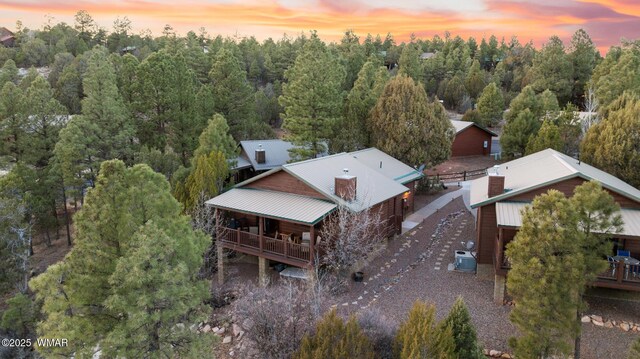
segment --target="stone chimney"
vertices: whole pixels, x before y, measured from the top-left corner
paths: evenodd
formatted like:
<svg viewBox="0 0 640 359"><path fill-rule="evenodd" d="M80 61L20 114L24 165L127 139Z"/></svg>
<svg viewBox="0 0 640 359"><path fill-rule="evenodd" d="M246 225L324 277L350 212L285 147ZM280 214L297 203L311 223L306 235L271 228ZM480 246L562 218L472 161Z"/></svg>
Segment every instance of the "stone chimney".
<svg viewBox="0 0 640 359"><path fill-rule="evenodd" d="M255 151L255 159L258 164L264 164L266 161L266 151L262 148L262 144L259 144L259 149L258 147Z"/></svg>
<svg viewBox="0 0 640 359"><path fill-rule="evenodd" d="M497 165L493 167L493 172L490 172L488 176L488 197L490 198L504 193L504 187L505 179L504 175L499 175L499 170L500 166Z"/></svg>
<svg viewBox="0 0 640 359"><path fill-rule="evenodd" d="M356 176L352 176L348 174L349 169L345 168L343 170L343 174L335 177L335 194L339 197L350 202L356 198L357 178Z"/></svg>

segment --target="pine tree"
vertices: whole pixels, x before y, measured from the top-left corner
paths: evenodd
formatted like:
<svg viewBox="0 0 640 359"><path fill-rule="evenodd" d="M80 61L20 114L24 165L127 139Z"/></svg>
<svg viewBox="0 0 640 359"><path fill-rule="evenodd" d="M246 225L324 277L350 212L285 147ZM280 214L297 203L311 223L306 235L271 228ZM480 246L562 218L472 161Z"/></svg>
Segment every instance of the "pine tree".
<svg viewBox="0 0 640 359"><path fill-rule="evenodd" d="M283 85L283 93L279 100L280 105L284 107L283 120L283 128L288 131L288 138L296 147L290 150L293 159L304 159L313 158L327 150L326 144L334 135L333 128L339 119L344 97L342 90L345 76L345 70L334 55L330 52L316 34L312 33L311 37L305 44L296 58L295 63L284 73L288 82Z"/></svg>
<svg viewBox="0 0 640 359"><path fill-rule="evenodd" d="M0 324L0 328L11 332L20 338L29 338L33 332L33 328L36 320L36 311L30 297L26 294L22 293L18 293L6 301L7 308L2 314Z"/></svg>
<svg viewBox="0 0 640 359"><path fill-rule="evenodd" d="M557 97L555 95L551 90L547 89L538 95L538 101L541 107L541 113L544 117L548 118L552 118L556 117L557 113L560 109Z"/></svg>
<svg viewBox="0 0 640 359"><path fill-rule="evenodd" d="M435 312L435 306L420 301L416 301L410 311L406 320L401 324L396 337L396 349L397 357L401 359L418 358L456 358L455 349L456 348L452 330L452 328L442 323L436 325Z"/></svg>
<svg viewBox="0 0 640 359"><path fill-rule="evenodd" d="M575 215L571 210L569 202L562 193L552 190L547 193L536 197L532 205L523 211L522 225L513 241L507 244L506 256L510 259L511 267L507 282L508 291L517 303L510 315L510 319L516 326L521 334L518 338L512 338L509 343L514 349L516 357L547 357L553 355L568 354L571 349L570 341L573 333L578 331L576 320L575 301L575 283L585 284L581 274L582 259L575 242L567 239L567 234L558 229L575 222ZM542 298L538 293L546 293Z"/></svg>
<svg viewBox="0 0 640 359"><path fill-rule="evenodd" d="M212 85L213 103L213 107L214 111L223 115L228 122L232 136L237 140L242 140L256 137L256 133L261 135L265 132L264 128L266 125L257 121L255 106L255 98L251 86L247 80L245 71L238 60L230 50L226 48L222 48L216 55L209 76Z"/></svg>
<svg viewBox="0 0 640 359"><path fill-rule="evenodd" d="M449 312L447 316L443 321L443 326L451 328L452 333L455 344L454 354L459 358L478 359L483 359L485 358L477 341L476 331L471 321L471 318L462 297L458 297Z"/></svg>
<svg viewBox="0 0 640 359"><path fill-rule="evenodd" d="M207 126L199 137L199 144L194 153L194 159L202 155L207 155L213 151L218 151L222 153L226 159L231 160L236 158L238 153L238 146L231 135L229 133L229 127L224 117L219 114L215 114L209 121Z"/></svg>
<svg viewBox="0 0 640 359"><path fill-rule="evenodd" d="M564 46L561 39L556 36L552 36L549 40L535 56L531 70L534 78L532 85L535 90L539 92L549 89L554 92L559 99L561 103L567 103L571 98L573 86L573 65L569 57L565 52Z"/></svg>
<svg viewBox="0 0 640 359"><path fill-rule="evenodd" d="M526 148L531 136L535 135L538 131L540 127L540 122L528 108L520 112L516 118L505 125L500 141L502 148L503 155L509 158L519 157L526 153Z"/></svg>
<svg viewBox="0 0 640 359"><path fill-rule="evenodd" d="M638 114L640 110L640 101L637 96L625 93L612 104L608 117L604 119L589 129L581 145L581 156L584 161L593 165L624 180L633 186L640 187L640 143L637 139L640 132L640 118Z"/></svg>
<svg viewBox="0 0 640 359"><path fill-rule="evenodd" d="M223 153L219 151L211 151L208 155L202 154L195 158L193 168L190 173L185 182L185 188L187 195L183 203L186 211L189 212L196 206L201 198L211 198L217 196L222 190L224 181L228 176L228 166L227 161Z"/></svg>
<svg viewBox="0 0 640 359"><path fill-rule="evenodd" d="M474 60L469 70L465 79L465 87L467 92L473 99L477 99L482 93L486 86L484 73L480 66L479 60Z"/></svg>
<svg viewBox="0 0 640 359"><path fill-rule="evenodd" d="M25 129L24 125L25 117L23 112L24 94L22 89L12 83L6 83L0 91L0 120L2 124L0 132L6 141L3 141L3 148L2 153L13 157L17 161L22 160L24 148L28 147L25 135Z"/></svg>
<svg viewBox="0 0 640 359"><path fill-rule="evenodd" d="M2 88L6 82L11 82L14 84L18 84L19 78L18 69L15 63L12 59L7 59L4 63L3 67L0 70L0 88Z"/></svg>
<svg viewBox="0 0 640 359"><path fill-rule="evenodd" d="M87 72L84 77L83 86L86 97L82 101L82 115L74 116L60 133L60 140L55 147L55 154L61 166L65 183L71 186L81 186L85 180L94 182L101 163L106 160L114 159L131 160L134 152L133 146L134 128L129 114L117 89L115 72L107 57L107 52L105 48L97 47L91 52Z"/></svg>
<svg viewBox="0 0 640 359"><path fill-rule="evenodd" d="M507 287L517 304L509 316L522 335L509 341L514 348L517 357L547 357L551 355L566 355L574 348L574 358L580 358L580 319L586 307L583 297L587 287L608 265L604 258L612 251L611 235L621 231L622 223L617 203L597 182L591 181L576 187L573 196L568 200L560 191L552 190L535 198L532 205L524 209L521 228L513 241L507 244L506 254L509 258L512 266L507 281Z"/></svg>
<svg viewBox="0 0 640 359"><path fill-rule="evenodd" d="M371 113L370 124L372 135L372 144L381 150L410 165L417 165L425 163L429 166L433 166L445 160L450 156L451 144L454 132L443 107L438 103L429 101L421 84L417 84L410 78L404 75L399 75L388 82Z"/></svg>
<svg viewBox="0 0 640 359"><path fill-rule="evenodd" d="M127 169L122 161L107 161L102 163L96 187L89 192L82 210L75 215L76 243L71 253L61 262L50 266L47 271L31 281L30 285L42 305L43 318L37 329L39 338L68 338L70 346L62 348L36 347L45 356L60 355L91 356L98 345L106 357L135 357L141 352L150 357L197 356L197 350L202 348L207 336L190 330L189 326L207 316L203 303L208 294L206 282L197 278L197 273L203 261L203 255L209 241L204 234L192 230L189 218L180 214L180 204L171 196L168 182L164 177L142 164Z"/></svg>
<svg viewBox="0 0 640 359"><path fill-rule="evenodd" d="M528 109L536 119L540 117L543 113L542 107L539 101L539 98L531 86L527 86L522 89L521 93L514 98L509 105L509 111L505 113L504 117L505 117L507 123L508 123L517 118L520 114L524 110Z"/></svg>
<svg viewBox="0 0 640 359"><path fill-rule="evenodd" d="M371 344L360 328L355 317L351 316L346 323L337 315L335 310L331 310L321 318L317 324L314 336L306 335L302 340L299 351L294 356L294 358L301 359L345 358L373 358L375 357Z"/></svg>
<svg viewBox="0 0 640 359"><path fill-rule="evenodd" d="M526 155L531 154L550 148L559 151L563 151L563 143L560 134L559 128L554 124L552 120L545 120L537 133L531 136L526 146Z"/></svg>
<svg viewBox="0 0 640 359"><path fill-rule="evenodd" d="M596 95L600 108L599 113L602 119L608 117L609 107L625 92L640 94L640 54L630 46L620 49L613 48L608 52L606 57L594 70L590 83L595 89Z"/></svg>
<svg viewBox="0 0 640 359"><path fill-rule="evenodd" d="M379 62L374 60L369 60L363 65L353 86L346 99L344 114L339 131L337 131L337 137L332 143L332 148L335 152L350 151L358 150L369 146L371 139L370 130L367 125L371 110L375 105L389 77L388 72L383 66L376 66Z"/></svg>
<svg viewBox="0 0 640 359"><path fill-rule="evenodd" d="M186 164L196 146L196 140L205 122L196 116L194 98L196 94L196 80L195 75L188 67L184 58L179 55L172 55L167 51L161 51L151 55L140 64L137 69L137 93L136 106L138 110L138 136L142 144L161 150L170 145L174 151L180 155L184 163Z"/></svg>
<svg viewBox="0 0 640 359"><path fill-rule="evenodd" d="M504 100L501 91L495 83L493 81L485 87L477 102L477 109L482 119L482 124L486 126L496 126L502 119L504 111Z"/></svg>
<svg viewBox="0 0 640 359"><path fill-rule="evenodd" d="M460 75L456 75L442 84L444 85L441 95L445 105L447 108L452 109L458 111L461 107L463 103L464 99L467 95L463 79Z"/></svg>
<svg viewBox="0 0 640 359"><path fill-rule="evenodd" d="M423 74L423 70L421 60L420 58L421 52L419 45L413 41L412 42L405 44L402 50L399 61L399 74L403 74L413 79L417 83L422 82Z"/></svg>
<svg viewBox="0 0 640 359"><path fill-rule="evenodd" d="M590 37L584 29L578 29L571 38L569 58L573 66L573 76L572 103L582 108L584 104L584 96L586 89L586 85L590 78L600 56L597 49Z"/></svg>

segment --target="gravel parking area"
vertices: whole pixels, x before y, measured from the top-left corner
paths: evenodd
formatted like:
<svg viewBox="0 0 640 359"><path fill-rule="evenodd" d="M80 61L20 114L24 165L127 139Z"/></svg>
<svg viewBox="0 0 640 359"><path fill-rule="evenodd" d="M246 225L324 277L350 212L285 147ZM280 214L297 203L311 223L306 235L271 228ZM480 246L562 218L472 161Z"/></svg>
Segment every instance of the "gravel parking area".
<svg viewBox="0 0 640 359"><path fill-rule="evenodd" d="M493 304L493 280L481 280L473 274L448 271L447 265L454 261L454 251L463 248L461 241L473 240L475 236L473 217L465 208L462 198L458 198L422 222L419 226L390 242L384 252L364 268L365 280L361 283L353 283L348 293L341 297L337 305L339 311L345 314L357 312L369 307L376 307L396 323L402 321L415 300L419 299L436 304L438 319L442 319L447 313L457 297L462 295L468 307L480 340L486 348L510 352L507 339L516 333L515 327L509 322L508 317L511 307ZM621 330L598 327L592 324L583 324L582 358L604 358L625 357L630 344L638 337L638 333L625 332ZM589 297L589 314L601 315L606 318L640 322L640 303Z"/></svg>

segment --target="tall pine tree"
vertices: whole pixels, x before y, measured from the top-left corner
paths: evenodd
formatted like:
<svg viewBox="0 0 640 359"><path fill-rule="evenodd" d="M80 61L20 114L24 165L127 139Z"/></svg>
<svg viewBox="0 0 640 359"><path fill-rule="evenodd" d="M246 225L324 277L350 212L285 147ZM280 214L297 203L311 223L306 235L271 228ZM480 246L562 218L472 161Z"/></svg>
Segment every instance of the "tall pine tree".
<svg viewBox="0 0 640 359"><path fill-rule="evenodd" d="M337 59L319 38L316 33L312 33L311 38L306 42L294 63L284 74L288 82L283 85L283 93L278 102L284 107L283 120L283 128L288 131L288 138L296 147L291 150L292 158L297 159L304 159L313 158L327 150L326 144L333 136L333 127L339 119L343 101L342 85L345 79L345 70Z"/></svg>
<svg viewBox="0 0 640 359"><path fill-rule="evenodd" d="M141 355L152 357L201 356L206 335L190 330L190 325L206 318L206 310L203 303L208 294L206 282L196 277L203 260L203 254L209 241L203 233L193 231L188 217L182 215L179 203L171 196L168 181L145 165L138 165L127 169L122 161L107 161L102 163L96 187L89 192L82 210L75 217L77 234L76 243L71 253L60 263L50 266L45 273L33 279L30 284L42 306L43 319L37 327L39 338L69 338L69 347L36 347L45 356L63 355L92 356L98 346L105 357L137 357Z"/></svg>

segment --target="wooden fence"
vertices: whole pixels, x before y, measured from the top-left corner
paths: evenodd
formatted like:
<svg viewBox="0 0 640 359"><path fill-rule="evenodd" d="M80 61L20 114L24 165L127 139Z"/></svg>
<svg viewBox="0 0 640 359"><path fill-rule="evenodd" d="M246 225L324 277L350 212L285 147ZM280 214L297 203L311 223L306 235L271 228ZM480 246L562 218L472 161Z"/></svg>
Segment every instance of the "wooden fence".
<svg viewBox="0 0 640 359"><path fill-rule="evenodd" d="M466 181L487 175L487 167L482 169L478 169L467 171L449 173L430 175L432 176L425 176L432 181L438 183L436 182L446 183Z"/></svg>

